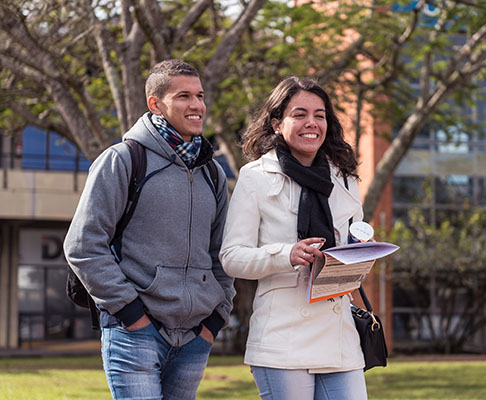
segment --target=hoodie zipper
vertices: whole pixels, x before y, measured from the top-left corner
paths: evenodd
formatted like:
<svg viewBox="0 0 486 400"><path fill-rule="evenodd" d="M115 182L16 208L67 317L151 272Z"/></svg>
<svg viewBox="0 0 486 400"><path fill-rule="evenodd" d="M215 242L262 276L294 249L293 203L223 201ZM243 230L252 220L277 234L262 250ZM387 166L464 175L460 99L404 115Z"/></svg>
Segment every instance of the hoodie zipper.
<svg viewBox="0 0 486 400"><path fill-rule="evenodd" d="M186 285L189 262L191 254L192 230L192 225L193 203L193 170L189 168L190 195L190 201L189 218L188 241L188 248L184 271L184 280L183 284L189 300L189 305L187 314L187 318L182 321L181 324L188 320L192 312L193 307L191 294Z"/></svg>

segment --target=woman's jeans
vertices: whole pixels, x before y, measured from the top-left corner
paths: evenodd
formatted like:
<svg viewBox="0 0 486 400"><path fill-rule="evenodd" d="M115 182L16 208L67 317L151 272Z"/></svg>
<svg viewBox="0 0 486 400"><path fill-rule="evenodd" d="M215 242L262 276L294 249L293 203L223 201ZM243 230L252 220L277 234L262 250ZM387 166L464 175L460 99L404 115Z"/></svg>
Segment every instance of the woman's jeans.
<svg viewBox="0 0 486 400"><path fill-rule="evenodd" d="M194 400L208 360L211 344L199 336L183 346L175 347L168 344L153 325L149 325L143 328L134 330L127 330L119 326L102 329L102 348L103 364L112 396L116 400L161 400Z"/></svg>
<svg viewBox="0 0 486 400"><path fill-rule="evenodd" d="M351 371L321 374L311 374L304 370L291 370L261 367L256 367L252 366L251 371L253 375L259 391L260 398L266 400L367 400L367 395L363 369Z"/></svg>

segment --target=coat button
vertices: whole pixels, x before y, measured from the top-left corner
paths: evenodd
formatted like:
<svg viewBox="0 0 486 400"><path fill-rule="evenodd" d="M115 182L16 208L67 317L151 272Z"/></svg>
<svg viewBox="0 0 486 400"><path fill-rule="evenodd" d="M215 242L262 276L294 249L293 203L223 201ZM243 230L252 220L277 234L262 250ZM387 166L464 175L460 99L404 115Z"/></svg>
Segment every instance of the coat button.
<svg viewBox="0 0 486 400"><path fill-rule="evenodd" d="M282 244L273 244L275 245L271 245L266 248L267 253L274 255L280 252L283 246Z"/></svg>
<svg viewBox="0 0 486 400"><path fill-rule="evenodd" d="M333 310L336 314L340 314L342 311L342 305L339 303L338 303L334 305Z"/></svg>
<svg viewBox="0 0 486 400"><path fill-rule="evenodd" d="M302 308L301 311L301 315L306 318L310 316L310 312L308 308Z"/></svg>

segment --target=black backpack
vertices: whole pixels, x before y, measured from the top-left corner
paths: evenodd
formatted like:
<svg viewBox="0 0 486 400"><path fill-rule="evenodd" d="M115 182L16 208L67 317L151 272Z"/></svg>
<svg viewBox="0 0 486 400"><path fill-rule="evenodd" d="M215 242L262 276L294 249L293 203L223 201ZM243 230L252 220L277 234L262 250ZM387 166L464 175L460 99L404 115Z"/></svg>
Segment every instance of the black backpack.
<svg viewBox="0 0 486 400"><path fill-rule="evenodd" d="M110 248L114 256L117 263L121 262L122 237L124 229L126 228L135 210L143 185L152 177L159 172L169 167L175 160L175 156L169 164L146 175L147 160L144 146L132 139L128 139L123 142L128 146L131 158L132 168L128 192L127 204L123 214L117 224L114 237L110 244ZM81 307L90 309L93 329L99 329L99 319L98 315L99 311L95 303L77 276L68 265L66 288L67 295L72 302ZM203 168L203 173L205 178L212 190L213 194L218 202L217 192L218 186L218 173L217 168L212 158L207 165L210 175L210 179Z"/></svg>

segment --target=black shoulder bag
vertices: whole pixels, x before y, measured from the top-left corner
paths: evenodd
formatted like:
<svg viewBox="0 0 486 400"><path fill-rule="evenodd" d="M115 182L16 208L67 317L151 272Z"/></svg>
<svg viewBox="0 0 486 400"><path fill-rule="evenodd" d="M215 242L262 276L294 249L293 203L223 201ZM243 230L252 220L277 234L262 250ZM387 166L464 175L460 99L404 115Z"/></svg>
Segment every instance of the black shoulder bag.
<svg viewBox="0 0 486 400"><path fill-rule="evenodd" d="M351 312L360 338L360 342L365 361L364 372L376 366L381 366L385 367L387 363L388 352L386 344L383 326L379 317L373 313L372 307L362 286L359 286L359 292L366 309L363 309L351 303ZM343 174L346 188L349 190L348 183L346 178ZM352 222L352 217L349 221L349 226Z"/></svg>
<svg viewBox="0 0 486 400"><path fill-rule="evenodd" d="M351 303L351 311L360 339L361 346L365 361L364 371L372 368L376 366L381 366L386 367L388 354L384 333L383 326L379 317L373 313L372 307L362 286L360 286L359 291L366 308L365 310Z"/></svg>

